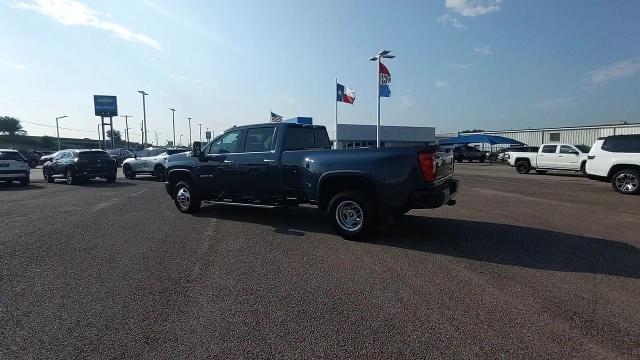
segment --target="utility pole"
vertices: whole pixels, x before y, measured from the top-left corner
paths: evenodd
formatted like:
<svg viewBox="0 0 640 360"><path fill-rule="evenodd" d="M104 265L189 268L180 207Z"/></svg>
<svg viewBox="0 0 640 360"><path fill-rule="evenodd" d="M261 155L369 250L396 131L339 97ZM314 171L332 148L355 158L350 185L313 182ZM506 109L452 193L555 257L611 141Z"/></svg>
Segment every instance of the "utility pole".
<svg viewBox="0 0 640 360"><path fill-rule="evenodd" d="M380 75L381 59L383 58L387 58L391 59L396 57L393 55L389 55L390 51L384 50L380 52L375 56L370 58L369 61L376 61L377 63L376 71L377 103L377 115L376 136L376 140L377 148L381 148L380 131L380 94L380 87L382 84L382 80Z"/></svg>
<svg viewBox="0 0 640 360"><path fill-rule="evenodd" d="M202 142L202 134L201 127L202 123L198 123L199 127L199 138L200 140L198 141Z"/></svg>
<svg viewBox="0 0 640 360"><path fill-rule="evenodd" d="M57 139L58 151L62 150L61 149L60 139L59 135L59 131L58 120L67 117L67 115L63 115L65 116L56 117L56 123Z"/></svg>
<svg viewBox="0 0 640 360"><path fill-rule="evenodd" d="M127 151L129 148L129 136L128 129L129 131L128 122L128 118L134 116L126 115L122 115L120 116L125 118L125 129L126 147Z"/></svg>
<svg viewBox="0 0 640 360"><path fill-rule="evenodd" d="M188 119L189 131L189 146L192 146L191 129L191 117L186 118Z"/></svg>
<svg viewBox="0 0 640 360"><path fill-rule="evenodd" d="M147 141L147 128L146 115L146 111L145 96L149 95L149 94L142 90L137 91L141 94L142 94L143 106L143 128L144 126L143 135L143 140L142 138L143 145L143 149Z"/></svg>
<svg viewBox="0 0 640 360"><path fill-rule="evenodd" d="M156 147L159 146L158 143L158 135L163 134L160 132L159 134L158 132L154 130L156 143Z"/></svg>
<svg viewBox="0 0 640 360"><path fill-rule="evenodd" d="M173 129L173 146L177 145L176 144L175 124L175 111L177 111L173 108L169 108L170 111L172 111L172 115Z"/></svg>

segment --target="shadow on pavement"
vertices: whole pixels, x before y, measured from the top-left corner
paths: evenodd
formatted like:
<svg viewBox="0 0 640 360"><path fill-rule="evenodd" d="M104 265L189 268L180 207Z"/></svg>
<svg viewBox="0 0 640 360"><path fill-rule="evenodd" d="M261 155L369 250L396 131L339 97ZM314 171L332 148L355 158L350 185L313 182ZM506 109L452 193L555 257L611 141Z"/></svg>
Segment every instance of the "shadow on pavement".
<svg viewBox="0 0 640 360"><path fill-rule="evenodd" d="M485 222L406 215L400 222L385 229L378 235L377 244L381 246L389 246L486 262L542 270L587 273L640 278L640 249L623 242L566 234L554 231L519 226ZM334 234L325 216L314 208L295 208L274 210L245 208L238 208L230 206L206 206L195 216L202 217L212 217L224 220L260 224L273 227L275 233L298 236L303 236L306 232Z"/></svg>
<svg viewBox="0 0 640 360"><path fill-rule="evenodd" d="M0 191L24 191L41 189L45 188L43 186L35 185L31 184L27 186L22 186L21 187L19 183L8 184L4 183L0 183Z"/></svg>
<svg viewBox="0 0 640 360"><path fill-rule="evenodd" d="M99 188L103 187L108 188L115 188L135 186L137 185L134 183L119 181L117 181L113 183L107 183L106 181L96 180L90 180L74 186L87 187L94 187Z"/></svg>

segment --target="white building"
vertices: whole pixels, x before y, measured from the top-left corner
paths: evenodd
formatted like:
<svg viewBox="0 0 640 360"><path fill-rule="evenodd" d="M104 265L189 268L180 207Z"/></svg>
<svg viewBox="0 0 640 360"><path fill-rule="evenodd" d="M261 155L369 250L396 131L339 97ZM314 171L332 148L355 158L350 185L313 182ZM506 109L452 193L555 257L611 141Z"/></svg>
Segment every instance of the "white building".
<svg viewBox="0 0 640 360"><path fill-rule="evenodd" d="M512 130L504 130L477 132L467 134L485 134L502 136L516 140L531 146L539 146L545 143L567 143L575 145L584 145L591 146L598 138L613 135L636 134L640 134L640 123L635 123L631 124L617 124L549 128ZM442 138L439 134L437 138Z"/></svg>
<svg viewBox="0 0 640 360"><path fill-rule="evenodd" d="M431 144L436 144L435 127L392 126L381 126L381 147L402 147L425 146ZM345 149L376 146L376 125L342 124L338 124L337 131L337 144L336 148Z"/></svg>

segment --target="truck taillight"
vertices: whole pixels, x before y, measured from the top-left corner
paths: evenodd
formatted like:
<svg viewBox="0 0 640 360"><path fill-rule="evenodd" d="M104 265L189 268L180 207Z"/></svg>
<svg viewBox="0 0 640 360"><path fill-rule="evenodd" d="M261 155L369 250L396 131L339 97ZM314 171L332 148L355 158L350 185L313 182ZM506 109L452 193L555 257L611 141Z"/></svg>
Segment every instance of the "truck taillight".
<svg viewBox="0 0 640 360"><path fill-rule="evenodd" d="M419 163L422 174L425 181L435 181L437 164L435 157L435 154L431 153L419 153Z"/></svg>

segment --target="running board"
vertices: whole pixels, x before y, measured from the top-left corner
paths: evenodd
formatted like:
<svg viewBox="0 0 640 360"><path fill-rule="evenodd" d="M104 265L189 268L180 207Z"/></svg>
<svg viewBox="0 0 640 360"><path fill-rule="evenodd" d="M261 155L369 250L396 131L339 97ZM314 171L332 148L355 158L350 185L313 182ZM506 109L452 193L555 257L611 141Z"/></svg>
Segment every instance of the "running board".
<svg viewBox="0 0 640 360"><path fill-rule="evenodd" d="M267 209L280 208L284 206L257 204L243 203L229 202L225 202L205 200L206 201L202 201L207 204L220 205L227 205L244 207L263 208Z"/></svg>

